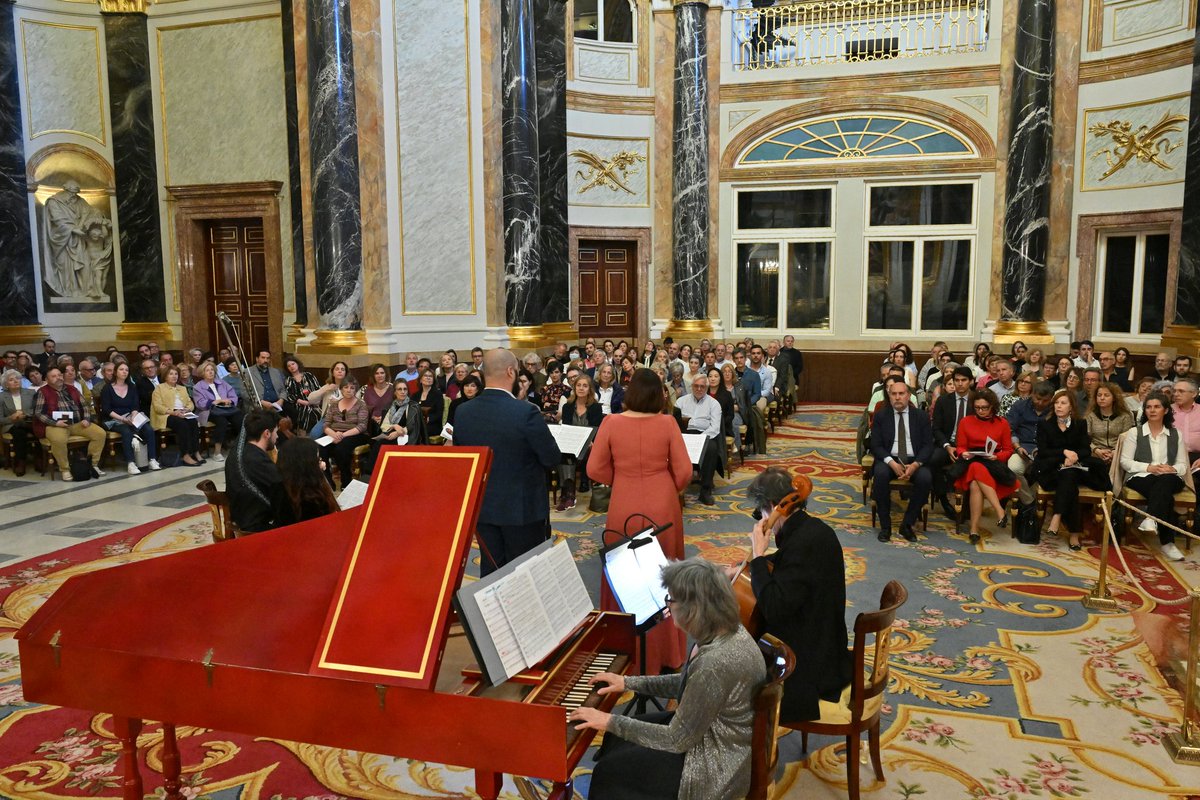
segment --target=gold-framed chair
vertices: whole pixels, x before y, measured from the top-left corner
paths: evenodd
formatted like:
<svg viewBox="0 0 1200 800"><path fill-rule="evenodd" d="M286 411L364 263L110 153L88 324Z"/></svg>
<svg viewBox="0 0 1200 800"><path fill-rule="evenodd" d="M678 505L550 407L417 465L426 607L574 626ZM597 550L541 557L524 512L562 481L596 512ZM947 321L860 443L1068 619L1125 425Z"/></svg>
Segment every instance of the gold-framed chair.
<svg viewBox="0 0 1200 800"><path fill-rule="evenodd" d="M223 491L218 490L211 479L206 479L197 483L196 488L204 494L212 516L213 526L212 534L214 543L230 540L238 537L240 533L230 514L230 508L227 494Z"/></svg>
<svg viewBox="0 0 1200 800"><path fill-rule="evenodd" d="M754 716L751 745L751 784L746 796L747 800L767 800L777 762L778 752L776 735L783 692L783 683L793 672L796 662L795 653L783 642L770 634L764 634L757 642L765 660L767 672L766 682L757 690L754 699Z"/></svg>

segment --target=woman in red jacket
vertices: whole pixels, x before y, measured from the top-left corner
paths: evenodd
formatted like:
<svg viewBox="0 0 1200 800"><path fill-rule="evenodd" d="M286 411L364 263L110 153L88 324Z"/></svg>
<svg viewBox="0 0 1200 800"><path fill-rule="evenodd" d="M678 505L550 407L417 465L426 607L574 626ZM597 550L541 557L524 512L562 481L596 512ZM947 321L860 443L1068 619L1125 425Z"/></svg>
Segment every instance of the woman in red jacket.
<svg viewBox="0 0 1200 800"><path fill-rule="evenodd" d="M994 392L987 388L971 394L971 404L974 414L963 418L956 431L956 454L958 459L951 471L957 489L969 492L970 514L970 542L975 545L980 539L978 529L984 499L992 506L1002 527L1005 523L1003 500L1016 491L1017 485L1016 477L1006 464L1013 453L1010 427L1005 419L997 415L999 402ZM995 442L993 451L988 455L988 438Z"/></svg>

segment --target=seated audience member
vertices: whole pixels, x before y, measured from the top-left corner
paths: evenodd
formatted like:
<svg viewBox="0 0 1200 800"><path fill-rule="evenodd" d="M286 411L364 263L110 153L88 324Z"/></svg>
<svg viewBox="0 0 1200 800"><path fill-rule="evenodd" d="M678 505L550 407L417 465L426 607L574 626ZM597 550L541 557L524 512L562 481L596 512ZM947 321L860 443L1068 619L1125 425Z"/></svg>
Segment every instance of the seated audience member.
<svg viewBox="0 0 1200 800"><path fill-rule="evenodd" d="M952 519L956 519L956 514L947 496L946 472L957 460L955 445L958 426L962 419L971 414L970 393L974 379L971 371L966 365L953 370L953 391L943 394L934 405L932 415L932 428L936 450L931 458L929 465L933 473L933 489L946 515Z"/></svg>
<svg viewBox="0 0 1200 800"><path fill-rule="evenodd" d="M917 373L913 370L909 370L905 350L897 348L890 352L886 363L900 368L900 373L908 386L915 389L915 385L917 380Z"/></svg>
<svg viewBox="0 0 1200 800"><path fill-rule="evenodd" d="M517 386L514 395L517 399L529 402L540 409L541 405L541 399L536 387L534 376L528 369L523 367L518 371Z"/></svg>
<svg viewBox="0 0 1200 800"><path fill-rule="evenodd" d="M1126 406L1130 412L1134 417L1136 422L1140 416L1143 404L1149 394L1158 380L1154 375L1147 375L1138 380L1136 391L1132 396L1126 397Z"/></svg>
<svg viewBox="0 0 1200 800"><path fill-rule="evenodd" d="M404 369L399 371L390 382L385 380L388 389L387 394L389 404L392 391L392 386L396 380L404 380L409 383L410 395L416 394L416 384L420 374L419 357L415 352L408 352L405 358L405 365Z"/></svg>
<svg viewBox="0 0 1200 800"><path fill-rule="evenodd" d="M1113 375L1116 383L1126 392L1131 392L1135 378L1135 369L1131 360L1131 354L1128 348L1120 346L1113 351L1114 360Z"/></svg>
<svg viewBox="0 0 1200 800"><path fill-rule="evenodd" d="M1014 374L1019 374L1025 370L1026 362L1026 356L1028 349L1024 342L1018 340L1013 343L1010 350L1011 358L1009 359L1014 369Z"/></svg>
<svg viewBox="0 0 1200 800"><path fill-rule="evenodd" d="M191 366L187 364L178 365L179 373L179 378L178 382L185 390L190 398L194 387L193 373Z"/></svg>
<svg viewBox="0 0 1200 800"><path fill-rule="evenodd" d="M699 465L700 489L699 502L704 505L715 505L713 494L714 474L720 467L720 455L717 448L723 448L722 437L722 413L720 403L708 394L708 378L702 374L697 374L692 378L691 393L679 398L676 404L687 433L702 433L707 440L703 449Z"/></svg>
<svg viewBox="0 0 1200 800"><path fill-rule="evenodd" d="M394 381L389 381L386 367L382 364L374 364L371 370L372 381L359 390L360 399L367 405L370 419L368 434L373 435L378 433L380 424L385 411L392 403L394 396ZM416 377L409 383L408 377L397 377L393 380L403 380L412 387L416 385ZM410 358L415 362L417 354L409 353ZM399 375L406 375L408 370L403 370Z"/></svg>
<svg viewBox="0 0 1200 800"><path fill-rule="evenodd" d="M141 474L135 459L134 440L136 436L147 447L148 465L151 470L157 470L161 468L157 459L156 436L150 415L136 425L134 415L144 413L139 410L144 405L140 400L138 387L129 382L128 364L121 364L115 370L113 383L106 386L100 398L100 416L106 429L120 434L128 473L132 475Z"/></svg>
<svg viewBox="0 0 1200 800"><path fill-rule="evenodd" d="M1106 466L1112 463L1119 438L1135 424L1133 414L1129 411L1120 388L1114 383L1103 383L1096 390L1095 401L1084 418L1089 431L1091 454L1102 461Z"/></svg>
<svg viewBox="0 0 1200 800"><path fill-rule="evenodd" d="M1182 560L1183 556L1174 543L1175 535L1172 529L1157 524L1151 517L1171 522L1174 516L1174 495L1185 487L1184 478L1188 470L1187 451L1180 435L1174 428L1170 401L1164 393L1152 392L1145 400L1142 411L1144 422L1125 432L1121 450L1120 465L1125 473L1125 484L1146 497L1148 516L1139 524L1139 530L1158 533L1161 549L1165 557L1171 560Z"/></svg>
<svg viewBox="0 0 1200 800"><path fill-rule="evenodd" d="M1100 364L1101 376L1101 382L1107 382L1114 383L1119 386L1123 392L1131 391L1132 387L1127 383L1126 376L1129 370L1128 366L1123 372L1118 372L1116 365L1116 358L1113 352L1105 351L1101 351L1097 357Z"/></svg>
<svg viewBox="0 0 1200 800"><path fill-rule="evenodd" d="M979 522L985 500L994 508L1001 528L1007 524L1002 501L1016 491L1017 479L1006 464L1013 454L1010 428L1006 420L997 416L998 400L989 389L974 392L970 397L973 414L965 417L959 424L955 444L957 458L950 472L959 491L969 492L970 518L969 540L973 545L980 541ZM995 443L990 455L988 439Z"/></svg>
<svg viewBox="0 0 1200 800"><path fill-rule="evenodd" d="M213 447L213 460L219 463L225 460L222 450L224 443L230 434L237 436L243 423L243 414L233 387L227 382L216 377L216 370L214 364L208 363L201 367L199 379L193 390L193 400L200 424L213 423L210 440Z"/></svg>
<svg viewBox="0 0 1200 800"><path fill-rule="evenodd" d="M160 383L159 374L159 363L148 357L140 362L140 374L132 377L132 381L137 391L140 406L139 410L149 418L153 393Z"/></svg>
<svg viewBox="0 0 1200 800"><path fill-rule="evenodd" d="M1085 413L1087 408L1089 399L1084 383L1084 373L1083 369L1077 367L1073 367L1064 377L1062 388L1072 391L1075 395L1076 407L1084 409Z"/></svg>
<svg viewBox="0 0 1200 800"><path fill-rule="evenodd" d="M465 403L478 396L482 389L482 383L477 374L470 374L462 381L460 393L451 401L447 415L447 424L453 426L457 410Z"/></svg>
<svg viewBox="0 0 1200 800"><path fill-rule="evenodd" d="M446 408L443 394L437 385L436 373L430 367L421 371L418 381L418 391L414 398L417 402L423 414L426 432L438 435L442 428Z"/></svg>
<svg viewBox="0 0 1200 800"><path fill-rule="evenodd" d="M1098 368L1100 365L1098 360L1094 358L1094 343L1090 340L1081 340L1079 344L1079 351L1078 356L1074 358L1073 362L1075 366L1081 369Z"/></svg>
<svg viewBox="0 0 1200 800"><path fill-rule="evenodd" d="M556 360L550 360L547 364L547 381L541 393L541 407L545 421L549 423L555 423L558 417L560 402L566 393L567 387L563 382L562 368Z"/></svg>
<svg viewBox="0 0 1200 800"><path fill-rule="evenodd" d="M721 407L722 417L722 436L732 436L732 428L735 403L733 395L724 385L724 376L722 371L714 366L707 370L706 374L709 396L716 400ZM718 450L724 453L726 448L722 447Z"/></svg>
<svg viewBox="0 0 1200 800"><path fill-rule="evenodd" d="M911 481L913 488L900 528L901 537L911 542L918 540L913 527L928 498L932 484L932 472L927 465L934 453L934 440L928 415L912 404L910 387L904 380L893 380L887 388L889 404L875 412L871 428L870 447L874 459L872 489L880 524L879 541L886 542L891 539L891 482L893 478Z"/></svg>
<svg viewBox="0 0 1200 800"><path fill-rule="evenodd" d="M156 389L152 398L151 415L151 426L156 431L168 429L174 433L182 463L188 466L198 466L205 461L199 454L199 436L198 419L194 413L194 402L179 383L180 367L168 366L163 373L164 380Z"/></svg>
<svg viewBox="0 0 1200 800"><path fill-rule="evenodd" d="M1012 437L1013 454L1008 461L1008 467L1018 479L1017 492L1019 503L1024 507L1030 506L1036 499L1027 474L1038 449L1037 439L1039 423L1052 415L1052 402L1055 389L1046 381L1038 381L1029 396L1013 403L1005 417L1009 425Z"/></svg>
<svg viewBox="0 0 1200 800"><path fill-rule="evenodd" d="M470 368L464 363L460 363L455 365L450 379L448 379L445 391L445 396L449 397L453 400L459 397L463 386L471 374Z"/></svg>
<svg viewBox="0 0 1200 800"><path fill-rule="evenodd" d="M994 380L987 385L997 396L1001 403L1001 415L1006 411L1003 404L1004 398L1016 391L1015 374L1013 363L1001 357L997 357L993 363Z"/></svg>
<svg viewBox="0 0 1200 800"><path fill-rule="evenodd" d="M727 361L721 369L721 386L732 397L732 414L729 418L729 430L734 440L734 449L740 453L743 447L741 428L744 424L742 410L748 407L748 400L744 388L738 379L735 367L731 361Z"/></svg>
<svg viewBox="0 0 1200 800"><path fill-rule="evenodd" d="M561 410L561 424L596 429L601 424L604 415L596 395L595 382L585 373L577 376L572 386L572 390ZM558 467L560 487L560 498L555 510L562 512L573 507L576 502L576 472L580 474L578 491L591 491L586 472L587 457L577 464L574 456L564 455L563 462ZM606 364L603 368L611 369L611 365Z"/></svg>
<svg viewBox="0 0 1200 800"><path fill-rule="evenodd" d="M242 533L261 532L274 527L274 510L278 503L278 494L283 491L282 480L279 470L268 454L276 447L279 414L273 410L255 409L246 415L241 432L225 465L226 490L233 522Z"/></svg>
<svg viewBox="0 0 1200 800"><path fill-rule="evenodd" d="M225 373L219 377L232 388L236 395L239 406L247 407L247 397L245 383L241 371L240 365L236 359L230 358L224 362Z"/></svg>
<svg viewBox="0 0 1200 800"><path fill-rule="evenodd" d="M451 351L445 351L439 358L439 365L435 372L436 382L440 391L445 395L448 383L454 376L454 371L456 364L456 359Z"/></svg>
<svg viewBox="0 0 1200 800"><path fill-rule="evenodd" d="M88 439L88 454L94 473L102 477L106 473L100 469L100 461L107 438L103 427L93 424L92 410L85 405L78 391L65 385L62 373L57 367L52 367L47 371L46 384L38 388L35 394L34 413L32 424L34 438L48 438L52 453L65 481L74 480L69 467L67 442L70 436L80 436Z"/></svg>
<svg viewBox="0 0 1200 800"><path fill-rule="evenodd" d="M284 374L270 364L272 353L265 349L259 349L254 363L250 365L247 372L243 377L243 381L248 381L253 387L259 402L264 409L272 409L281 412L285 393Z"/></svg>
<svg viewBox="0 0 1200 800"><path fill-rule="evenodd" d="M321 386L316 377L311 373L306 371L301 361L296 356L289 356L284 359L285 382L284 401L284 412L292 421L294 430L308 432L315 426L320 418Z"/></svg>
<svg viewBox="0 0 1200 800"><path fill-rule="evenodd" d="M684 379L684 375L686 371L685 363L673 363L670 368L668 382L668 387L671 391L672 399L674 401L688 393L688 385Z"/></svg>
<svg viewBox="0 0 1200 800"><path fill-rule="evenodd" d="M1046 359L1042 351L1038 347L1027 351L1026 362L1021 371L1030 373L1035 377L1035 381L1040 380L1042 371L1046 363Z"/></svg>
<svg viewBox="0 0 1200 800"><path fill-rule="evenodd" d="M740 348L735 350L733 356L736 373L746 392L747 405L742 409L742 417L747 427L752 446L747 449L747 455L766 455L766 441L765 418L760 409L760 400L762 396L762 383L758 372L747 364L747 352Z"/></svg>
<svg viewBox="0 0 1200 800"><path fill-rule="evenodd" d="M363 475L372 475L380 448L385 445L424 445L428 444L424 415L419 402L408 394L408 381L399 378L393 385L393 401L381 416L379 435L372 438L369 455L361 465Z"/></svg>
<svg viewBox="0 0 1200 800"><path fill-rule="evenodd" d="M1078 537L1081 529L1078 502L1079 488L1081 484L1093 489L1106 490L1111 488L1107 464L1090 454L1090 442L1087 426L1079 415L1071 391L1059 390L1053 397L1053 415L1039 422L1037 452L1029 471L1030 480L1055 493L1054 512L1048 527L1048 533L1058 536L1060 524L1065 524L1070 533L1069 548L1075 551L1082 549Z"/></svg>
<svg viewBox="0 0 1200 800"><path fill-rule="evenodd" d="M1057 357L1054 361L1056 367L1056 371L1052 378L1049 379L1053 387L1057 390L1065 387L1068 376L1074 368L1074 363L1072 357L1064 355Z"/></svg>
<svg viewBox="0 0 1200 800"><path fill-rule="evenodd" d="M655 676L625 676L604 672L590 679L592 683L606 684L598 691L604 694L632 691L678 699L676 710L635 717L608 714L587 706L569 713L569 723L606 732L592 775L589 796L593 800L629 800L633 798L705 798L709 800L731 800L744 797L750 784L754 696L766 677L762 655L754 640L739 623L738 608L727 579L717 566L697 558L668 564L661 572L674 622L697 642L681 673ZM845 636L840 647L845 653Z"/></svg>
<svg viewBox="0 0 1200 800"><path fill-rule="evenodd" d="M41 370L35 365L29 365L24 371L24 376L22 380L22 384L23 388L40 389L45 383Z"/></svg>
<svg viewBox="0 0 1200 800"><path fill-rule="evenodd" d="M319 401L319 412L320 418L309 432L311 438L320 438L324 433L324 417L330 405L336 403L340 398L341 394L339 388L341 381L351 373L348 366L344 361L335 361L329 370L326 381L310 398L310 402Z"/></svg>
<svg viewBox="0 0 1200 800"><path fill-rule="evenodd" d="M845 567L842 549L835 532L825 522L807 513L805 497L795 511L768 530L765 525L776 505L794 491L790 475L781 467L769 467L749 484L747 495L761 517L750 534L752 557L749 565L751 582L758 609L765 620L765 631L806 655L785 682L779 720L786 723L819 718L819 701L837 702L851 681L852 669L845 619ZM772 534L778 549L767 556Z"/></svg>
<svg viewBox="0 0 1200 800"><path fill-rule="evenodd" d="M274 492L273 527L283 527L334 513L340 510L325 474L326 465L321 460L319 447L314 440L308 437L294 437L281 444L278 451L277 468L281 481L279 488Z"/></svg>
<svg viewBox="0 0 1200 800"><path fill-rule="evenodd" d="M621 413L624 394L624 387L617 381L615 369L612 364L605 364L600 366L595 377L597 397L604 415Z"/></svg>
<svg viewBox="0 0 1200 800"><path fill-rule="evenodd" d="M990 346L983 342L979 342L975 346L971 355L964 359L963 365L971 370L973 375L974 380L986 373L986 359L991 353Z"/></svg>
<svg viewBox="0 0 1200 800"><path fill-rule="evenodd" d="M13 463L10 465L18 477L25 475L33 437L32 423L35 403L35 391L21 387L21 376L15 369L9 368L4 371L1 379L4 391L0 396L0 434L11 434Z"/></svg>
<svg viewBox="0 0 1200 800"><path fill-rule="evenodd" d="M369 412L365 403L357 397L358 381L352 376L346 376L339 385L340 399L329 405L324 418L324 435L332 438L332 442L322 447L322 456L326 461L338 466L342 489L353 479L352 467L353 453L358 446L370 443L367 434L369 423Z"/></svg>

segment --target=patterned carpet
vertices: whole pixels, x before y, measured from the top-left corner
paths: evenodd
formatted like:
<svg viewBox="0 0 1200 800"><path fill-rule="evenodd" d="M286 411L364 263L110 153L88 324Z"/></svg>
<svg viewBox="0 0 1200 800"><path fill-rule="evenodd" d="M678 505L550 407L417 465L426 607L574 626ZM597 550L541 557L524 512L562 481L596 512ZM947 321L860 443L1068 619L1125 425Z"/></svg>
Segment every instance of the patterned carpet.
<svg viewBox="0 0 1200 800"><path fill-rule="evenodd" d="M847 558L849 616L876 607L881 589L892 577L903 581L911 595L897 623L883 733L884 782L877 782L868 763L861 766L863 797L983 800L1065 797L1117 800L1200 796L1200 769L1176 766L1159 743L1178 723L1183 702L1159 669L1186 624L1186 606L1160 606L1127 581L1117 579L1113 588L1126 610L1110 614L1090 612L1079 603L1096 577L1097 544L1072 554L1059 539L1024 547L984 519L992 535L973 547L939 514L931 515L928 534L916 542L878 543L861 498L860 474L854 462L853 408L802 408L769 440L770 455L735 467L727 483L718 479L716 508L703 508L690 495L685 515L689 552L727 563L744 557L749 520L744 488L756 472L775 462L810 473L816 486L809 508L837 529ZM108 716L27 704L22 700L14 632L64 579L80 573L208 543L209 516L190 511L116 535L73 547L0 572L0 796L18 798L119 797L118 749ZM188 798L267 800L343 797L417 799L474 797L470 770L193 728L180 729ZM798 734L783 736L774 798L845 798L844 743L811 736L809 757L802 755ZM1170 565L1136 541L1129 546L1130 562L1142 583L1163 599L1183 597L1200 578L1196 559ZM581 506L554 519L554 531L569 538L588 586L598 583L596 552L604 518ZM149 724L142 739L147 789L160 794L161 733ZM580 766L576 789L586 798L587 764ZM510 782L503 797L518 798Z"/></svg>

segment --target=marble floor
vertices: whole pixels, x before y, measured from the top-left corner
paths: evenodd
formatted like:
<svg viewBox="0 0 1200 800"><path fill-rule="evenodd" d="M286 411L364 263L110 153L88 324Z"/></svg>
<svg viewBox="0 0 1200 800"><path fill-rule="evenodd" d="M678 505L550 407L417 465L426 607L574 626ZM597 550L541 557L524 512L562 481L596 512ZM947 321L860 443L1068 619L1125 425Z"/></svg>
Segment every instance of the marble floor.
<svg viewBox="0 0 1200 800"><path fill-rule="evenodd" d="M207 476L223 487L223 464L211 461L199 467L176 467L134 476L127 474L125 464L109 458L104 466L108 473L101 479L79 483L72 483L41 476L33 470L19 478L9 469L0 470L0 567L52 552L67 546L163 518L182 510L204 505L204 496L195 488L198 482Z"/></svg>

